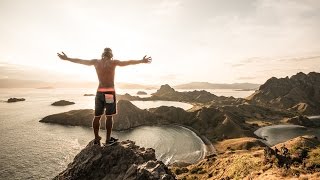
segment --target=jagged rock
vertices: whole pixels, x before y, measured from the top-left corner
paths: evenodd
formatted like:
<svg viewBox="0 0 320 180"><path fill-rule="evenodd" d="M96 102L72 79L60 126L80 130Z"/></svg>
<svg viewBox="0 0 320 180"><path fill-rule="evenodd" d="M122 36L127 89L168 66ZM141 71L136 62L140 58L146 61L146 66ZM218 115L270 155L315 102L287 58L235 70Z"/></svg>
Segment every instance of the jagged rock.
<svg viewBox="0 0 320 180"><path fill-rule="evenodd" d="M312 72L305 74L301 72L291 77L281 78L278 79L274 77L269 79L264 84L260 86L259 90L247 98L252 102L260 105L291 110L292 111L297 111L304 114L309 115L316 115L320 114L320 73Z"/></svg>
<svg viewBox="0 0 320 180"><path fill-rule="evenodd" d="M61 106L72 105L76 103L64 100L59 100L61 101L57 101L51 104L51 105L56 106Z"/></svg>
<svg viewBox="0 0 320 180"><path fill-rule="evenodd" d="M158 179L169 180L175 179L175 176L162 161L156 161L154 148L141 148L132 141L126 140L128 141L123 141L118 144L112 146L102 147L95 145L91 142L75 157L73 162L68 165L67 169L54 178L56 180L63 179L67 179L71 180L75 179L79 180L83 179L102 180L100 179L107 180L111 179L114 180L120 180L124 179L129 180L143 180L147 179L154 180Z"/></svg>
<svg viewBox="0 0 320 180"><path fill-rule="evenodd" d="M9 103L23 101L25 101L25 98L10 98L6 101Z"/></svg>

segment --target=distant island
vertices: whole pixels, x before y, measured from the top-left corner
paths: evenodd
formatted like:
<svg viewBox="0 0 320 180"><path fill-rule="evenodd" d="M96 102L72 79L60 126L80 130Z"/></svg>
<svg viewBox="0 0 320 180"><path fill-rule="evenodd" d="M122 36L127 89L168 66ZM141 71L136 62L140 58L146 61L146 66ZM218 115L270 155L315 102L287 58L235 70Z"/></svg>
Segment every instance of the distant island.
<svg viewBox="0 0 320 180"><path fill-rule="evenodd" d="M21 101L25 101L25 98L10 98L6 101L9 103L17 102Z"/></svg>

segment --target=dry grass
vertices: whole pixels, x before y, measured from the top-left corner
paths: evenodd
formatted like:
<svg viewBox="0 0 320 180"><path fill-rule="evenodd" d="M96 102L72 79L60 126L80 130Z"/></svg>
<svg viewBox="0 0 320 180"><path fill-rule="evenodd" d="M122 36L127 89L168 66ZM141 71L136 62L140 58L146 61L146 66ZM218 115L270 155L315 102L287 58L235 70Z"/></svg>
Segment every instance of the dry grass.
<svg viewBox="0 0 320 180"><path fill-rule="evenodd" d="M316 146L314 145L320 142L313 138L304 136L290 140L285 143L288 148L293 148L293 152L299 149L298 147L307 147L310 151L307 157L305 166L301 164L297 166L292 166L288 169L282 168L278 168L275 164L271 163L265 164L264 161L263 150L258 150L254 149L250 150L236 150L232 151L228 150L224 153L218 155L212 158L205 159L196 164L191 165L187 167L187 171L177 176L177 179L191 180L194 179L204 180L227 179L247 179L245 180L253 179L257 180L261 179L263 180L268 179L272 180L287 179L305 180L306 179L311 180L316 179L320 179L320 145ZM234 148L234 140L224 141L223 145L228 145L232 144Z"/></svg>
<svg viewBox="0 0 320 180"><path fill-rule="evenodd" d="M310 151L309 154L308 162L317 167L320 168L320 146L317 147L317 148Z"/></svg>

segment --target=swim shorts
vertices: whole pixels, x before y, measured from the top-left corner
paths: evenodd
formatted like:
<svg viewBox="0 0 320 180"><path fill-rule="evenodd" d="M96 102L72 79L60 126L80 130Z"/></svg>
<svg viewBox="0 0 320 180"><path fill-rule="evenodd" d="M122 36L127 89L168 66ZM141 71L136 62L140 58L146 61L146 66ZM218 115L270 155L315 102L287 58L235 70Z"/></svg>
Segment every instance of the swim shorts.
<svg viewBox="0 0 320 180"><path fill-rule="evenodd" d="M115 91L111 91L103 92L97 91L95 99L95 116L100 116L104 114L105 112L105 115L113 115L117 113L116 95Z"/></svg>

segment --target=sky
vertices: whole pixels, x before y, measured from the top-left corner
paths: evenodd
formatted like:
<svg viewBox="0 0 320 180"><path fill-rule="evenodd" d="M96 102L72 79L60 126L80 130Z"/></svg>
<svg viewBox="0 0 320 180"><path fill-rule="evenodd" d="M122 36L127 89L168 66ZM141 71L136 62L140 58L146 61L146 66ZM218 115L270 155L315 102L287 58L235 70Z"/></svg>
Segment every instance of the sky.
<svg viewBox="0 0 320 180"><path fill-rule="evenodd" d="M55 53L63 51L70 57L90 60L100 58L104 47L112 48L115 60L139 60L145 55L151 56L154 61L150 64L143 64L125 67L117 67L116 74L116 82L122 82L148 84L178 84L190 82L235 83L247 82L254 83L263 83L272 76L279 77L291 76L301 71L307 73L313 71L320 72L320 1L316 0L223 0L100 0L0 0L0 78L13 78L55 81L67 80L82 81L98 81L93 67L76 64L60 60Z"/></svg>

